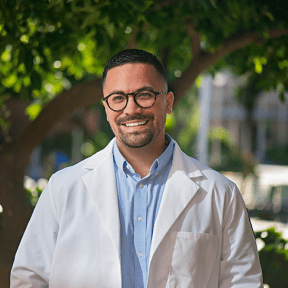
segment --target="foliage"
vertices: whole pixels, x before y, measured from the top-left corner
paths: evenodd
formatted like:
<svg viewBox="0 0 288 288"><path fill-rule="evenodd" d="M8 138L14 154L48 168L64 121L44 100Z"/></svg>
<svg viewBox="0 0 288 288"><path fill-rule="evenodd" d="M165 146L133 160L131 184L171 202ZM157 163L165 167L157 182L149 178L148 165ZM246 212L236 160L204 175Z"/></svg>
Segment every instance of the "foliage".
<svg viewBox="0 0 288 288"><path fill-rule="evenodd" d="M222 171L239 172L243 173L243 177L244 176L247 163L246 159L243 156L241 151L236 145L230 132L226 128L219 126L221 127L211 127L209 133L209 142L210 150L211 152L212 141L219 141L221 146L221 161L219 165L215 166L210 166L218 171ZM249 171L248 175L250 173L253 171Z"/></svg>
<svg viewBox="0 0 288 288"><path fill-rule="evenodd" d="M72 1L58 0L49 1L3 0L1 4L0 17L0 92L0 127L3 133L9 133L9 112L4 102L10 97L19 97L29 105L26 111L32 121L36 119L44 105L51 100L64 89L68 89L78 82L100 76L104 65L109 57L126 46L130 42L157 55L163 62L168 71L168 78L172 88L175 79L180 78L196 55L195 38L191 37L191 30L201 42L202 53L213 54L229 40L239 38L248 31L258 31L260 36L258 45L253 43L223 58L218 57L214 66L209 69L213 75L219 68L229 65L236 72L240 74L257 71L251 75L262 75L257 80L257 89L276 87L282 98L287 87L287 36L269 40L269 30L287 28L286 13L281 11L282 7L276 6L268 1L228 0L177 1L99 0Z"/></svg>
<svg viewBox="0 0 288 288"><path fill-rule="evenodd" d="M288 241L283 238L281 233L275 231L275 228L270 228L265 231L255 232L256 242L258 243L260 242L263 248L259 250L259 256L263 273L263 277L264 283L269 285L272 288L288 288L288 280L287 276L288 266Z"/></svg>
<svg viewBox="0 0 288 288"><path fill-rule="evenodd" d="M1 83L0 94L10 97L19 97L30 105L26 111L32 120L36 118L41 110L43 105L52 99L64 89L68 89L76 82L82 80L101 75L104 64L109 57L126 44L130 36L126 29L139 20L143 11L151 5L151 1L140 2L136 1L73 1L50 1L46 0L26 2L22 0L4 1L0 5L0 79ZM7 130L8 123L7 118L4 114L1 118L0 125ZM4 105L1 101L0 107Z"/></svg>
<svg viewBox="0 0 288 288"><path fill-rule="evenodd" d="M29 200L32 207L34 207L36 204L43 190L47 184L48 181L45 179L41 178L37 181L36 181L31 178L27 176L25 176L24 182L24 186L27 193L27 196Z"/></svg>
<svg viewBox="0 0 288 288"><path fill-rule="evenodd" d="M260 92L264 90L268 92L272 90L277 92L282 103L286 100L283 92L288 91L288 63L287 59L288 55L288 51L287 47L288 41L288 37L282 37L273 41L268 41L267 47L257 47L257 50L246 47L241 53L238 51L227 57L227 62L233 66L232 70L239 75L243 75L242 79L244 80L240 88L237 93L237 98L249 111L253 110L255 102L259 96ZM247 55L249 56L247 61Z"/></svg>
<svg viewBox="0 0 288 288"><path fill-rule="evenodd" d="M41 144L42 150L44 151L43 156L44 158L50 154L52 152L56 150L59 150L64 152L71 158L72 143L72 139L71 134L66 132L67 133L62 132L61 134L57 134L50 137L47 137Z"/></svg>
<svg viewBox="0 0 288 288"><path fill-rule="evenodd" d="M284 165L288 165L288 158L287 149L282 147L274 146L268 150L267 153L266 159L273 164Z"/></svg>
<svg viewBox="0 0 288 288"><path fill-rule="evenodd" d="M36 188L35 190L26 189L27 193L27 196L31 204L31 206L35 207L35 205L36 205L39 198L43 190L37 187Z"/></svg>
<svg viewBox="0 0 288 288"><path fill-rule="evenodd" d="M48 101L62 89L69 86L69 82L82 79L86 73L99 76L108 57L125 46L135 28L138 28L136 39L140 46L162 56L164 50L169 49L168 69L171 81L175 77L174 72L178 70L183 71L192 58L190 37L184 24L186 20L192 20L196 30L201 36L205 50L213 53L229 37L240 31L256 29L265 39L269 29L286 26L285 18L276 11L274 5L261 1L236 0L222 1L218 0L188 1L173 1L169 4L162 1L141 1L131 0L121 1L117 0L73 1L57 0L51 1L43 0L39 1L5 0L1 3L0 26L1 81L4 90L17 94L26 101L38 98L44 101ZM276 47L271 51L267 51L267 47L251 45L245 50L231 58L230 62L239 59L233 64L239 72L249 69L254 65L260 68L262 57L275 57L271 61L279 71L279 64L286 67L284 62L286 53L285 39L268 42L269 47Z"/></svg>
<svg viewBox="0 0 288 288"><path fill-rule="evenodd" d="M96 74L100 74L107 57L116 50L112 48L117 43L116 48L126 43L127 37L124 31L127 25L132 25L139 18L142 11L149 7L151 1L140 2L134 1L72 1L28 1L2 1L0 23L1 43L0 47L1 59L1 80L4 87L11 88L25 100L37 97L41 98L40 92L43 85L46 79L56 86L57 80L62 80L61 73L56 77L56 72L66 72L68 76L74 76L77 80L82 79L84 72ZM55 88L59 92L64 86L62 82L59 87ZM128 17L133 13L134 17ZM45 97L48 92L46 88Z"/></svg>
<svg viewBox="0 0 288 288"><path fill-rule="evenodd" d="M102 131L98 132L94 135L88 139L84 142L81 148L82 155L85 157L87 157L91 156L95 153L105 148L111 139L104 131L100 132Z"/></svg>
<svg viewBox="0 0 288 288"><path fill-rule="evenodd" d="M95 103L97 104L93 104L90 108L92 108L92 107L96 110L98 115L101 120L99 122L100 126L98 131L92 135L85 135L84 143L83 144L81 148L81 152L84 158L90 157L90 156L106 147L107 145L114 136L114 135L109 124L106 120L106 115L105 110L103 105L99 103Z"/></svg>
<svg viewBox="0 0 288 288"><path fill-rule="evenodd" d="M196 86L190 88L177 105L174 109L171 115L167 119L165 128L166 132L172 136L177 142L185 153L194 157L196 156L197 148L197 135L199 124L198 102L197 91Z"/></svg>

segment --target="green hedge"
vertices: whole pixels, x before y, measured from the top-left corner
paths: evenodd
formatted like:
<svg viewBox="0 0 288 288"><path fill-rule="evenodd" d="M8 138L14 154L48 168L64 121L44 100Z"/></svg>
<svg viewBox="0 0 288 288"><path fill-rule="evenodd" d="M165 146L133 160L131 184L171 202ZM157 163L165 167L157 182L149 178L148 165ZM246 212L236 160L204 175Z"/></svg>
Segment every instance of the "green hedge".
<svg viewBox="0 0 288 288"><path fill-rule="evenodd" d="M262 242L263 247L259 251L259 256L263 273L263 277L264 283L269 285L272 288L288 288L288 241L283 238L281 233L275 231L275 228L269 228L269 229L255 233L257 243Z"/></svg>

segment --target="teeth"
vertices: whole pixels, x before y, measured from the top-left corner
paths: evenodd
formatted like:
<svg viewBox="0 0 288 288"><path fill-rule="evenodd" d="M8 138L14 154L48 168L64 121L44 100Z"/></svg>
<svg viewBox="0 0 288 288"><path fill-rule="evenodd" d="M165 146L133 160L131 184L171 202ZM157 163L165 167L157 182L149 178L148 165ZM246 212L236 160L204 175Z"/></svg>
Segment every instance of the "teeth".
<svg viewBox="0 0 288 288"><path fill-rule="evenodd" d="M125 124L126 127L130 127L143 125L147 123L147 121L141 121L143 122L129 123Z"/></svg>

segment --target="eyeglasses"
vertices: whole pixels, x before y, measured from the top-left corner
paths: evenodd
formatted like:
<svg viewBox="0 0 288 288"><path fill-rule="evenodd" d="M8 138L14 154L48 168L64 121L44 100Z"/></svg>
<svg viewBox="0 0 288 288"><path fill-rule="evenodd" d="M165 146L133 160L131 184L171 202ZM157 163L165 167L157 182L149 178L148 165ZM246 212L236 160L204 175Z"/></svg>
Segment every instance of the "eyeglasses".
<svg viewBox="0 0 288 288"><path fill-rule="evenodd" d="M116 112L117 112L121 111L125 109L128 103L129 95L133 95L135 103L140 107L143 108L148 108L152 107L155 103L156 99L156 95L157 96L161 94L167 94L164 92L155 92L151 90L142 90L144 91L139 91L132 93L125 94L120 92L111 94L103 98L103 101L106 101L107 104L110 109Z"/></svg>

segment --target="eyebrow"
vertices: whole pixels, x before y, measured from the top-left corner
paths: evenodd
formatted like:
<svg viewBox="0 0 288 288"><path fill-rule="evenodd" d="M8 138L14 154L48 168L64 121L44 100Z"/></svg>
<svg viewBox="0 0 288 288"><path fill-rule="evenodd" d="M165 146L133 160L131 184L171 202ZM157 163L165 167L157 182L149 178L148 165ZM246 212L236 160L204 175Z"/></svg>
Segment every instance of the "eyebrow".
<svg viewBox="0 0 288 288"><path fill-rule="evenodd" d="M133 93L138 92L148 90L156 91L155 90L152 86L145 86L143 87L142 87L133 92L130 93ZM124 93L123 91L117 90L112 91L108 96L105 97L107 97L113 94L131 94L129 93Z"/></svg>

